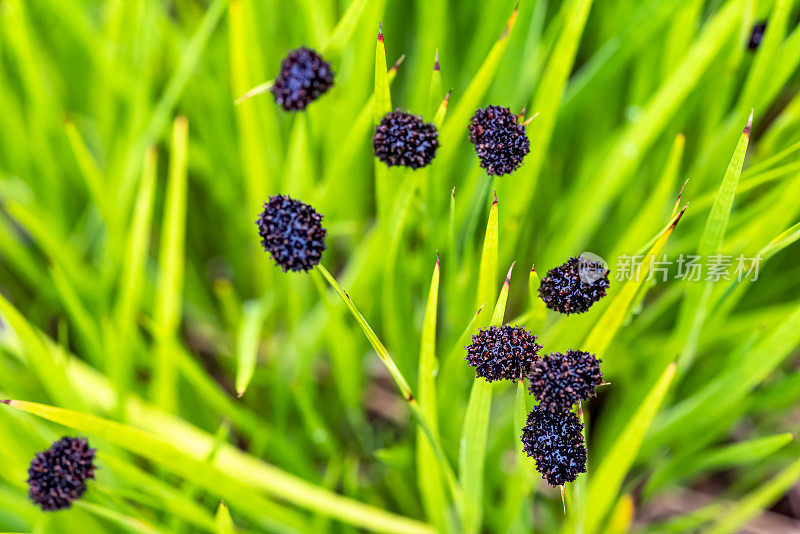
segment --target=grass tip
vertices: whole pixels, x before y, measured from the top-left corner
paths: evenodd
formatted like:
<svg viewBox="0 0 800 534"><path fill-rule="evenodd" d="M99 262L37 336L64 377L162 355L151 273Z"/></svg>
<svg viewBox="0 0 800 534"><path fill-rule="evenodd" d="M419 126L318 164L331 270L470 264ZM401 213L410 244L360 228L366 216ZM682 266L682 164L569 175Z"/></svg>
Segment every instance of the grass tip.
<svg viewBox="0 0 800 534"><path fill-rule="evenodd" d="M434 71L439 71L440 69L439 56L439 50L437 47L435 53L434 67Z"/></svg>
<svg viewBox="0 0 800 534"><path fill-rule="evenodd" d="M397 71L405 59L406 55L402 54L397 60L391 68L390 71L398 72Z"/></svg>
<svg viewBox="0 0 800 534"><path fill-rule="evenodd" d="M506 277L504 282L504 286L510 286L510 282L512 274L513 269L516 262L515 260L511 265L509 269Z"/></svg>
<svg viewBox="0 0 800 534"><path fill-rule="evenodd" d="M498 204L498 199L497 195L496 190L492 193L494 193L494 199L492 205L494 207L496 207Z"/></svg>
<svg viewBox="0 0 800 534"><path fill-rule="evenodd" d="M754 112L753 108L751 108L751 111L746 125L743 131L743 135L747 136L749 138L752 125L753 118Z"/></svg>
<svg viewBox="0 0 800 534"><path fill-rule="evenodd" d="M0 403L7 404L5 405L9 405L11 404L11 400L9 399L2 399L4 400L0 400Z"/></svg>
<svg viewBox="0 0 800 534"><path fill-rule="evenodd" d="M523 122L522 123L523 126L527 127L534 119L538 117L539 113L537 112L538 113L534 113L533 115Z"/></svg>
<svg viewBox="0 0 800 534"><path fill-rule="evenodd" d="M379 42L384 42L384 38L383 34L382 25L381 21L379 21L379 27L378 36L377 38Z"/></svg>

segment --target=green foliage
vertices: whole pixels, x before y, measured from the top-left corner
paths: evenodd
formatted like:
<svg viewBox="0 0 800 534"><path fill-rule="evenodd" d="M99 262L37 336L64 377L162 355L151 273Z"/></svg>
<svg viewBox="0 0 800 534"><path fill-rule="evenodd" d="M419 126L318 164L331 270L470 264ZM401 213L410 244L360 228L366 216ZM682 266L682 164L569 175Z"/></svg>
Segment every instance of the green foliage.
<svg viewBox="0 0 800 534"><path fill-rule="evenodd" d="M800 343L800 1L534 0L485 2L368 0L108 0L0 0L0 399L15 399L0 407L0 531L49 533L416 532L589 532L735 532L777 502L800 478L794 413L800 396L797 354ZM508 321L532 329L547 352L578 348L598 353L606 382L582 409L588 445L589 470L561 494L545 484L521 449L520 430L534 402L522 383L486 383L464 361L464 347L479 328ZM260 248L254 222L269 194L300 198L322 213L329 237L322 263L309 274L282 273ZM88 436L100 467L85 496L66 512L43 514L27 499L26 470L33 455L63 434ZM477 106L505 105L529 118L530 153L516 173L492 179L480 169L466 127ZM612 273L609 294L583 315L563 317L546 310L537 293L545 271L586 250L606 258ZM442 147L425 169L388 168L372 157L371 134L378 119L396 107L437 124ZM302 44L316 48L334 66L335 86L302 113L284 113L268 91L286 52ZM761 257L758 278L680 281L674 262L683 254ZM650 521L665 498L693 489L707 498L664 520ZM639 278L618 279L623 256L639 254ZM758 51L747 51L751 26L766 19L766 35ZM665 282L656 263L665 256L673 262Z"/></svg>

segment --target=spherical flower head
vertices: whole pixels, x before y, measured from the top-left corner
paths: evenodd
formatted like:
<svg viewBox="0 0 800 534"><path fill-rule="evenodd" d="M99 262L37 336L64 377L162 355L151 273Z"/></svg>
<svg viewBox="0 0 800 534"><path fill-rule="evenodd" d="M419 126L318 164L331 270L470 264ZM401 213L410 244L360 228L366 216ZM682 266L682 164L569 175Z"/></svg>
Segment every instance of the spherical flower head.
<svg viewBox="0 0 800 534"><path fill-rule="evenodd" d="M558 352L544 356L536 361L529 376L529 390L539 402L540 406L552 412L566 411L580 401L585 400L593 396L595 387L602 383L602 374L600 368L600 361L592 354L582 351L569 350L564 354Z"/></svg>
<svg viewBox="0 0 800 534"><path fill-rule="evenodd" d="M303 110L325 92L332 87L334 74L329 64L314 50L305 47L301 47L292 51L282 60L280 72L276 78L271 89L276 101L285 111L296 111Z"/></svg>
<svg viewBox="0 0 800 534"><path fill-rule="evenodd" d="M387 114L377 126L373 138L374 155L388 166L404 166L416 169L429 165L433 159L439 146L438 132L434 124L424 122L420 116L398 110Z"/></svg>
<svg viewBox="0 0 800 534"><path fill-rule="evenodd" d="M586 472L587 455L582 432L583 425L575 414L568 411L552 412L538 405L529 413L526 425L523 429L522 436L523 448L527 455L535 460L537 469L551 486L559 486L575 480L579 474Z"/></svg>
<svg viewBox="0 0 800 534"><path fill-rule="evenodd" d="M309 205L284 195L277 195L270 198L256 222L261 238L261 245L284 271L308 271L320 262L325 246L326 229L321 226L322 216Z"/></svg>
<svg viewBox="0 0 800 534"><path fill-rule="evenodd" d="M542 279L539 288L539 295L549 309L568 315L575 313L584 313L596 302L606 295L606 290L609 286L608 269L603 269L599 276L591 278L582 275L582 267L579 259L574 257L563 264L548 271L547 276Z"/></svg>
<svg viewBox="0 0 800 534"><path fill-rule="evenodd" d="M31 462L28 472L29 497L45 511L54 511L69 508L72 502L80 498L86 490L86 481L94 478L95 467L93 463L95 456L95 449L90 448L86 439L64 437L57 441L47 450L37 453Z"/></svg>
<svg viewBox="0 0 800 534"><path fill-rule="evenodd" d="M503 175L515 171L521 164L524 158L530 152L530 143L524 126L520 122L518 117L511 112L509 108L497 106L490 106L486 108L477 110L473 116L469 125L470 137L480 161L480 165L490 175Z"/></svg>
<svg viewBox="0 0 800 534"><path fill-rule="evenodd" d="M472 366L476 368L476 375L490 382L503 379L510 380L519 380L530 373L542 345L536 344L537 336L528 332L522 327L505 325L500 327L496 326L481 330L472 337L472 343L466 347L467 351L466 361Z"/></svg>

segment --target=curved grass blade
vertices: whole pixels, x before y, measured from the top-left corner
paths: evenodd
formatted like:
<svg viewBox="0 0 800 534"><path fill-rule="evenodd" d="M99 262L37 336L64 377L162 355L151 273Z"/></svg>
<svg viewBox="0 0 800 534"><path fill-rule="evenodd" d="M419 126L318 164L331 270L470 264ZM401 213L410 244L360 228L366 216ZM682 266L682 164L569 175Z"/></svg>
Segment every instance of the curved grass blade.
<svg viewBox="0 0 800 534"><path fill-rule="evenodd" d="M658 379L626 426L618 436L611 448L592 475L588 485L585 515L585 532L596 532L614 503L625 476L635 460L640 447L651 424L663 401L675 374L676 368L675 363L670 363Z"/></svg>
<svg viewBox="0 0 800 534"><path fill-rule="evenodd" d="M205 460L208 442L197 439L200 434L184 423L169 416L166 425L174 433L183 434L184 440L167 439L152 433L92 415L40 404L7 399L3 404L102 439L159 464L164 468L190 480L210 493L236 502L239 510L255 521L278 531L307 532L307 525L296 513L266 500L253 492L254 487L260 488L295 505L336 518L344 522L370 530L401 533L411 532L431 534L433 530L428 525L378 509L330 492L266 464L238 450L226 446L221 449L213 465L208 465ZM141 412L153 425L159 417L165 417L164 413L148 410ZM128 409L137 407L135 402Z"/></svg>
<svg viewBox="0 0 800 534"><path fill-rule="evenodd" d="M296 514L254 494L251 487L235 480L225 473L199 459L193 457L180 450L167 439L139 429L92 415L42 404L16 400L2 401L13 408L107 441L121 448L148 459L160 465L164 469L190 480L210 493L232 500L236 500L242 511L248 510L248 515L265 525L283 532L304 532L304 521Z"/></svg>
<svg viewBox="0 0 800 534"><path fill-rule="evenodd" d="M454 500L459 507L461 499L461 490L449 464L440 441L432 431L428 419L422 412L415 398L407 381L398 368L388 351L353 303L349 296L341 287L332 275L321 264L316 267L314 272L318 271L336 292L348 308L363 332L394 380L403 398L411 410L414 417L426 435L439 463L440 468L445 476Z"/></svg>

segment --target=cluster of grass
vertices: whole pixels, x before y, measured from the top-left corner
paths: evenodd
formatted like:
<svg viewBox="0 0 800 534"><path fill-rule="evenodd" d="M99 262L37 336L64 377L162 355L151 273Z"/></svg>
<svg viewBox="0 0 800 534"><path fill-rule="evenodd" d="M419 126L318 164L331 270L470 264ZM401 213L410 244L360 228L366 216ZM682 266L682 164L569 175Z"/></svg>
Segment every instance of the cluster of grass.
<svg viewBox="0 0 800 534"><path fill-rule="evenodd" d="M800 96L800 2L792 0L521 0L486 1L279 0L0 0L0 398L16 399L0 409L0 530L27 532L513 532L735 531L775 503L800 477L799 446L793 441L800 377L795 371L800 334ZM506 322L531 328L548 351L582 349L601 356L607 385L583 410L589 457L588 473L565 489L566 510L521 451L519 434L532 402L521 384L478 382L462 357L470 335L486 325ZM282 273L260 249L254 222L267 196L279 193L302 199L324 214L329 239L321 267L307 274ZM622 254L644 256L640 279L612 282L608 296L584 314L567 318L547 311L537 296L538 274L588 249L607 259L613 273ZM97 479L68 512L43 513L28 500L25 479L31 457L62 435L84 435L98 451ZM539 114L528 128L532 150L516 173L492 180L479 166L465 127L475 109L492 103ZM320 51L336 71L335 86L304 113L284 113L267 93L234 105L234 99L275 76L282 56L303 43ZM372 156L371 133L380 116L399 106L439 125L441 147L432 165L416 171L382 166ZM761 256L758 279L687 282L646 278L648 261L665 255L675 261L680 254ZM668 520L649 521L664 496L689 491L707 496ZM767 31L757 52L746 50L751 27L766 19ZM752 109L752 133L742 135ZM385 40L375 43L380 19Z"/></svg>

